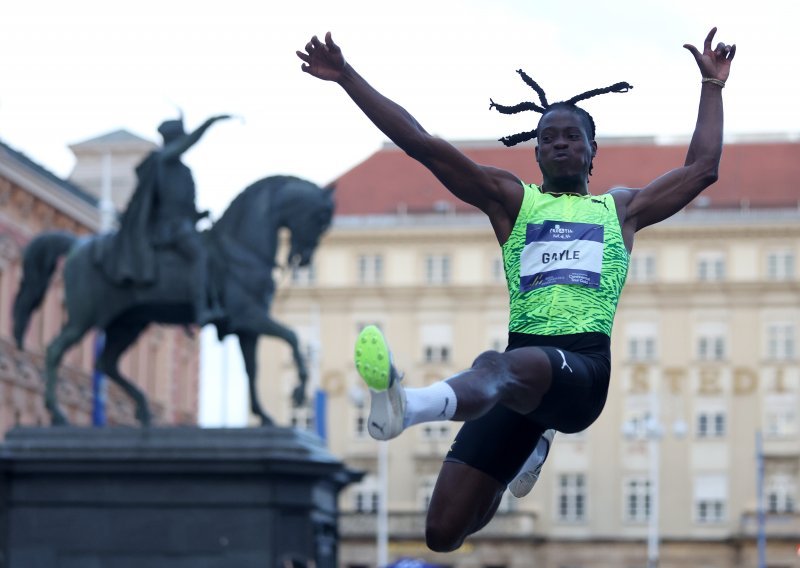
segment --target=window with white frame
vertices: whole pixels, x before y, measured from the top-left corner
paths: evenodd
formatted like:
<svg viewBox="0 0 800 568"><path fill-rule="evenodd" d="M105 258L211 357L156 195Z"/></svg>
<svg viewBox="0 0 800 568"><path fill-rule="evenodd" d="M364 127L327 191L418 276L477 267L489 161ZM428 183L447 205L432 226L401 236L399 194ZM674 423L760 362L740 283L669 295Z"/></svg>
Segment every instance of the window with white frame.
<svg viewBox="0 0 800 568"><path fill-rule="evenodd" d="M420 481L418 488L418 500L422 510L428 510L436 482L436 476L424 476Z"/></svg>
<svg viewBox="0 0 800 568"><path fill-rule="evenodd" d="M717 438L724 437L726 432L726 415L724 410L700 410L696 415L696 436L699 438Z"/></svg>
<svg viewBox="0 0 800 568"><path fill-rule="evenodd" d="M504 266L502 258L493 258L491 262L491 278L492 282L498 283L505 282L505 273Z"/></svg>
<svg viewBox="0 0 800 568"><path fill-rule="evenodd" d="M766 342L767 358L771 360L794 360L796 352L795 346L796 342L795 326L789 323L772 323L767 326L766 335Z"/></svg>
<svg viewBox="0 0 800 568"><path fill-rule="evenodd" d="M290 414L290 423L291 427L302 430L313 431L315 426L314 422L315 420L314 411L311 406L302 406L298 407L292 407Z"/></svg>
<svg viewBox="0 0 800 568"><path fill-rule="evenodd" d="M383 283L383 272L384 266L383 256L379 254L363 254L358 256L358 283L364 285L376 285Z"/></svg>
<svg viewBox="0 0 800 568"><path fill-rule="evenodd" d="M765 489L767 505L767 510L772 514L794 513L796 509L797 491L797 472L776 472L767 475L765 482Z"/></svg>
<svg viewBox="0 0 800 568"><path fill-rule="evenodd" d="M451 359L450 347L445 345L426 345L424 348L424 361L427 363L446 363Z"/></svg>
<svg viewBox="0 0 800 568"><path fill-rule="evenodd" d="M698 359L706 361L717 361L725 359L725 338L721 336L702 336L698 338L697 349Z"/></svg>
<svg viewBox="0 0 800 568"><path fill-rule="evenodd" d="M800 432L798 426L798 416L797 411L798 405L797 394L790 392L786 393L779 393L767 395L764 400L763 416L764 418L764 433L765 437L774 438L795 438Z"/></svg>
<svg viewBox="0 0 800 568"><path fill-rule="evenodd" d="M695 522L703 524L724 522L726 516L727 488L727 476L723 474L703 474L695 477L693 497Z"/></svg>
<svg viewBox="0 0 800 568"><path fill-rule="evenodd" d="M449 324L423 324L420 335L422 343L423 359L425 363L445 363L449 362L451 358L452 332L452 326Z"/></svg>
<svg viewBox="0 0 800 568"><path fill-rule="evenodd" d="M721 323L714 323L710 322L700 325L697 329L696 336L697 358L702 361L717 361L724 360L727 355L726 343L727 329L725 325Z"/></svg>
<svg viewBox="0 0 800 568"><path fill-rule="evenodd" d="M725 268L725 257L722 252L714 251L706 251L698 254L697 259L697 278L701 281L719 281L724 280L726 271Z"/></svg>
<svg viewBox="0 0 800 568"><path fill-rule="evenodd" d="M627 282L651 282L655 281L657 276L656 271L656 257L654 253L649 251L636 251L630 257Z"/></svg>
<svg viewBox="0 0 800 568"><path fill-rule="evenodd" d="M778 250L769 252L767 256L767 278L770 280L790 280L794 279L795 269L795 254L790 250Z"/></svg>
<svg viewBox="0 0 800 568"><path fill-rule="evenodd" d="M447 421L438 421L434 422L428 422L421 425L420 429L421 435L424 440L434 441L441 440L449 440L451 436L451 423Z"/></svg>
<svg viewBox="0 0 800 568"><path fill-rule="evenodd" d="M627 439L632 441L645 439L648 435L652 424L651 420L653 407L653 397L648 393L632 394L625 397L623 415L623 431Z"/></svg>
<svg viewBox="0 0 800 568"><path fill-rule="evenodd" d="M356 512L363 513L377 513L380 502L380 492L378 489L378 481L375 475L366 475L361 482L354 486L352 492L353 508Z"/></svg>
<svg viewBox="0 0 800 568"><path fill-rule="evenodd" d="M446 284L450 283L451 277L451 260L449 255L443 254L428 254L425 259L426 284Z"/></svg>
<svg viewBox="0 0 800 568"><path fill-rule="evenodd" d="M625 519L630 522L645 522L649 520L651 511L651 486L648 477L630 477L625 480L624 492L625 504Z"/></svg>
<svg viewBox="0 0 800 568"><path fill-rule="evenodd" d="M291 269L291 283L296 286L312 286L316 281L316 271L313 263L305 266L301 266L293 265Z"/></svg>
<svg viewBox="0 0 800 568"><path fill-rule="evenodd" d="M489 326L487 333L489 349L500 352L505 351L508 343L508 330L506 325L495 325L490 327Z"/></svg>
<svg viewBox="0 0 800 568"><path fill-rule="evenodd" d="M366 439L368 436L367 423L368 425L369 406L363 401L354 405L354 420L353 425L354 429L353 432L355 437L359 439ZM362 391L354 391L360 393L356 396L368 396Z"/></svg>
<svg viewBox="0 0 800 568"><path fill-rule="evenodd" d="M654 361L657 357L657 328L656 324L649 322L635 322L626 325L626 334L629 360L634 361Z"/></svg>
<svg viewBox="0 0 800 568"><path fill-rule="evenodd" d="M558 492L557 497L558 501L557 512L558 520L564 522L582 522L586 520L586 500L587 496L586 485L586 479L584 473L567 473L558 475Z"/></svg>
<svg viewBox="0 0 800 568"><path fill-rule="evenodd" d="M633 361L651 361L656 359L656 338L653 336L635 336L628 338L629 359Z"/></svg>

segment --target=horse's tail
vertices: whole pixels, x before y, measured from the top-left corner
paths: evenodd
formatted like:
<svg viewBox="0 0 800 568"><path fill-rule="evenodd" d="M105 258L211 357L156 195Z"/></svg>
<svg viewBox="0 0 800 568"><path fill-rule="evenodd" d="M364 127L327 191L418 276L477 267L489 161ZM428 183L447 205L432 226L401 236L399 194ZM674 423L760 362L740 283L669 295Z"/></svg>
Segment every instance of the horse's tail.
<svg viewBox="0 0 800 568"><path fill-rule="evenodd" d="M64 232L48 232L36 236L26 247L23 254L21 282L13 305L13 334L18 348L23 349L24 337L33 311L38 308L44 297L60 257L69 252L77 240L75 235Z"/></svg>

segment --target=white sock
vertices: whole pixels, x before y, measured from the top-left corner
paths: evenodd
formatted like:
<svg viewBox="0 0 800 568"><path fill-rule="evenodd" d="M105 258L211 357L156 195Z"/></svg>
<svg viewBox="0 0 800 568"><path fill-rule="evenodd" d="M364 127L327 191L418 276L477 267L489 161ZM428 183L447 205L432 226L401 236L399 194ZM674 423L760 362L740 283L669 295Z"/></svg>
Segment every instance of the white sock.
<svg viewBox="0 0 800 568"><path fill-rule="evenodd" d="M451 386L444 380L422 388L405 388L406 408L404 420L404 427L426 422L451 420L456 410L457 402L455 394Z"/></svg>

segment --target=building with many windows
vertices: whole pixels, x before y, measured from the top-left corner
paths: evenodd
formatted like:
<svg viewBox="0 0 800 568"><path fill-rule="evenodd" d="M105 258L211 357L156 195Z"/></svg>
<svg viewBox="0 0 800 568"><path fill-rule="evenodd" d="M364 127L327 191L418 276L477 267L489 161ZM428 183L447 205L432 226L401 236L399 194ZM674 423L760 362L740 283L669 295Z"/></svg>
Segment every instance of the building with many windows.
<svg viewBox="0 0 800 568"><path fill-rule="evenodd" d="M592 427L576 435L559 435L535 490L521 501L506 496L495 519L457 551L447 555L430 553L424 545L424 514L441 462L459 425L445 422L416 426L388 444L388 470L381 470L380 446L366 434L367 396L352 363L353 342L363 325L376 323L388 334L396 361L410 387L425 385L465 369L482 350L506 348L508 298L498 246L485 216L449 195L433 176L390 144L337 179L337 215L317 253L313 272L295 273L291 289L283 288L276 295L273 314L299 332L312 366L311 390L325 392L327 439L333 453L367 475L342 493L340 565L344 568L376 567L379 504L385 497L388 510L388 558L413 557L455 568L635 568L657 553L660 568L755 566L762 533L769 567L797 567L800 541L800 369L798 365L800 221L800 145L796 136L730 140L724 150L719 181L681 213L638 234L614 327L612 381L605 411ZM615 186L639 187L684 161L686 144L643 138L601 140L589 190L597 193ZM307 428L314 424L314 406L293 410L287 405L295 379L290 353L283 344L264 340L260 350L263 396L277 420ZM504 149L494 142L466 142L458 146L475 161L507 169L534 183L539 180L531 147ZM759 524L759 502L764 502L764 522ZM388 492L383 491L384 473L388 473Z"/></svg>

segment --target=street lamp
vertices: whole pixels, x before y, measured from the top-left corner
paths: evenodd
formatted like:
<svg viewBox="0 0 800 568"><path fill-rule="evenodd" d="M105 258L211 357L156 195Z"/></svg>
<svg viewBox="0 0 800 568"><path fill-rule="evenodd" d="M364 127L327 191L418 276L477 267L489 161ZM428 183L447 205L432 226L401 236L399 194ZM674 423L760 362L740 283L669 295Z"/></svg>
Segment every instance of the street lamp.
<svg viewBox="0 0 800 568"><path fill-rule="evenodd" d="M387 566L388 562L388 457L388 441L377 441L378 446L377 463L378 493L379 497L378 502L376 534L377 566L382 567ZM362 389L358 387L352 387L349 392L350 402L360 410L367 402L367 397Z"/></svg>
<svg viewBox="0 0 800 568"><path fill-rule="evenodd" d="M644 421L626 420L623 425L623 434L625 438L631 440L640 439L648 441L649 467L649 482L650 508L648 522L647 557L647 568L657 568L659 563L659 547L660 543L659 528L660 506L660 444L664 430L659 420L660 408L658 393L654 391L651 395L650 404L650 411ZM679 439L684 437L688 429L686 423L682 420L676 420L672 426L673 435Z"/></svg>

